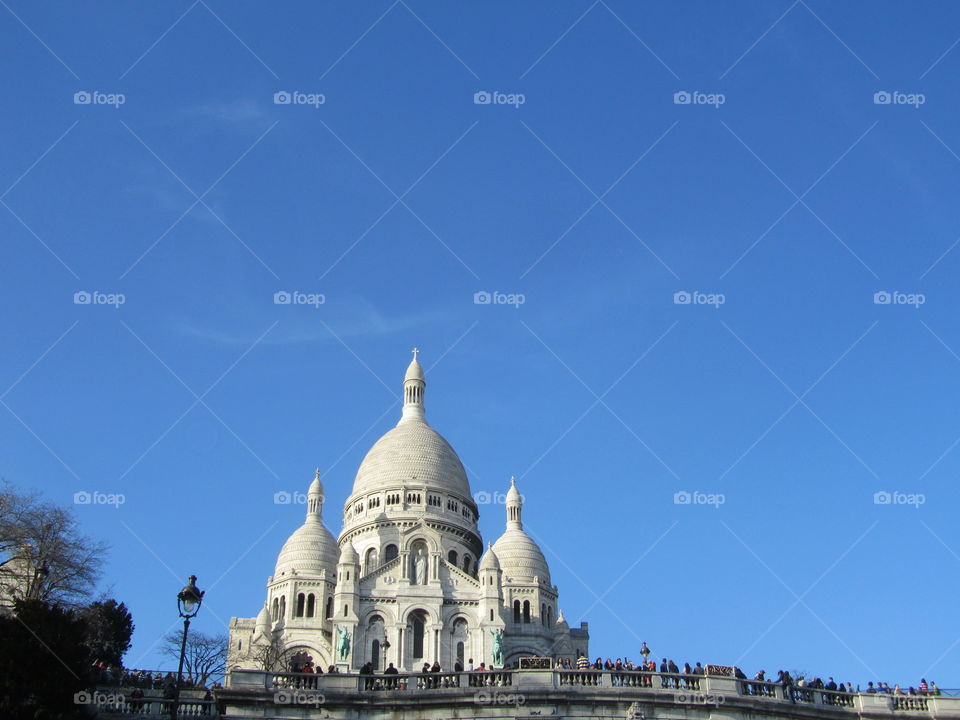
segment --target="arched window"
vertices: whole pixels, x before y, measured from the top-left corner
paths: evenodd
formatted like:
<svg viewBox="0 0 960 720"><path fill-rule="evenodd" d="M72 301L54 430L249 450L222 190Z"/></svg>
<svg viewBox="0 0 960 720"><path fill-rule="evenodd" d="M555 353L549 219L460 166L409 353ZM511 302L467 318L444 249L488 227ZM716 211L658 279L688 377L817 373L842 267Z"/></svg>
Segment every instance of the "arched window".
<svg viewBox="0 0 960 720"><path fill-rule="evenodd" d="M384 550L384 563L388 562L394 559L398 556L398 549L396 545L392 544L388 544Z"/></svg>
<svg viewBox="0 0 960 720"><path fill-rule="evenodd" d="M276 622L279 618L279 602L277 598L274 598L272 604L272 621Z"/></svg>
<svg viewBox="0 0 960 720"><path fill-rule="evenodd" d="M346 617L348 614L348 604L344 604L343 612L343 616Z"/></svg>
<svg viewBox="0 0 960 720"><path fill-rule="evenodd" d="M425 619L422 613L416 612L411 617L413 639L412 648L412 655L414 660L423 659L424 655Z"/></svg>
<svg viewBox="0 0 960 720"><path fill-rule="evenodd" d="M491 608L489 611L490 621L493 622L494 618L494 610Z"/></svg>
<svg viewBox="0 0 960 720"><path fill-rule="evenodd" d="M544 602L541 606L541 620L543 625L547 627L547 616L546 605Z"/></svg>
<svg viewBox="0 0 960 720"><path fill-rule="evenodd" d="M315 595L312 593L307 596L307 603L306 616L312 618L315 614Z"/></svg>
<svg viewBox="0 0 960 720"><path fill-rule="evenodd" d="M305 608L305 597L304 593L299 593L297 597L295 612L295 617L303 617Z"/></svg>
<svg viewBox="0 0 960 720"><path fill-rule="evenodd" d="M286 618L286 608L285 595L280 598L279 612L280 618Z"/></svg>
<svg viewBox="0 0 960 720"><path fill-rule="evenodd" d="M458 553L454 550L450 550L448 553L448 562L457 568L458 562Z"/></svg>
<svg viewBox="0 0 960 720"><path fill-rule="evenodd" d="M530 606L530 602L526 599L523 604L523 623L530 623L531 615Z"/></svg>
<svg viewBox="0 0 960 720"><path fill-rule="evenodd" d="M375 672L381 670L385 659L385 649L384 645L385 635L384 623L382 617L378 615L373 615L369 621L367 631L367 637L370 642L370 661Z"/></svg>
<svg viewBox="0 0 960 720"><path fill-rule="evenodd" d="M519 600L515 600L513 604L513 609L514 623L521 623L521 606Z"/></svg>
<svg viewBox="0 0 960 720"><path fill-rule="evenodd" d="M465 572L470 573L472 565L472 560L469 555L465 554L462 560L462 568Z"/></svg>
<svg viewBox="0 0 960 720"><path fill-rule="evenodd" d="M463 667L464 661L464 642L458 641L456 645L456 662L459 663L460 667Z"/></svg>
<svg viewBox="0 0 960 720"><path fill-rule="evenodd" d="M325 613L325 618L328 619L332 618L333 614L333 596L328 596L326 604Z"/></svg>
<svg viewBox="0 0 960 720"><path fill-rule="evenodd" d="M547 610L547 627L551 627L553 623L552 608L553 607L548 607Z"/></svg>
<svg viewBox="0 0 960 720"><path fill-rule="evenodd" d="M376 548L369 548L365 554L363 574L368 574L377 568L377 552Z"/></svg>

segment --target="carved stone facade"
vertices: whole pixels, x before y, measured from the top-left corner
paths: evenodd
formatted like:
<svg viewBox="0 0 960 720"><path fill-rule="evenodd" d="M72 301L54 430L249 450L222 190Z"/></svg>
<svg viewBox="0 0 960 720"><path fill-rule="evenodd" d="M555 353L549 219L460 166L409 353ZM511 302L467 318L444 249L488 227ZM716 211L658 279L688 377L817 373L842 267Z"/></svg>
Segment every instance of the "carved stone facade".
<svg viewBox="0 0 960 720"><path fill-rule="evenodd" d="M478 511L461 461L447 441L426 422L424 409L425 377L415 353L404 378L404 404L400 422L375 443L362 462L343 510L343 528L337 541L322 523L323 489L318 473L309 487L306 522L290 536L280 552L274 574L268 579L266 601L257 618L231 618L228 668L291 671L310 663L325 670L331 665L353 672L369 662L377 672L392 664L402 672L418 670L437 661L444 670L473 665L511 665L523 656L575 657L589 654L587 625L571 630L559 610L557 586L551 584L549 567L539 547L522 528L523 499L513 479L506 497L506 531L485 554L477 523ZM501 654L494 656L495 639L502 632Z"/></svg>

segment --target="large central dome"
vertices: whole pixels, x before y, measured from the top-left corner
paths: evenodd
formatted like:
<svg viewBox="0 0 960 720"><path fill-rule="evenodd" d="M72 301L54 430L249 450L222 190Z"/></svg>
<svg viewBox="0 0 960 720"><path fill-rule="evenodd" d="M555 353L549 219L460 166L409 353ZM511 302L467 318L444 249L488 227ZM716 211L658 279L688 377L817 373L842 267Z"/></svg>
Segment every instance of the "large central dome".
<svg viewBox="0 0 960 720"><path fill-rule="evenodd" d="M353 488L353 496L400 485L426 485L432 489L445 490L467 499L471 497L469 483L461 461L449 443L422 419L404 418L399 424L381 437L368 452L358 469Z"/></svg>
<svg viewBox="0 0 960 720"><path fill-rule="evenodd" d="M372 446L359 467L355 480L351 497L405 485L410 487L425 486L431 489L454 494L472 502L469 484L464 468L458 456L448 442L427 423L424 412L425 377L415 353L404 377L404 404L401 418L397 426L386 433Z"/></svg>

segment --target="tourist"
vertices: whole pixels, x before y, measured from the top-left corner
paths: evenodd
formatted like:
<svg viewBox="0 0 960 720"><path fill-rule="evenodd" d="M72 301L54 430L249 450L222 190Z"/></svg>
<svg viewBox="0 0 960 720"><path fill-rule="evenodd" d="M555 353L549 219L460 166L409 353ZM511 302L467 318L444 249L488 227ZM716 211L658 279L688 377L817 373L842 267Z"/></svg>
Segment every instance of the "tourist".
<svg viewBox="0 0 960 720"><path fill-rule="evenodd" d="M919 686L918 691L920 695L928 695L929 689L927 682L924 678L922 678Z"/></svg>
<svg viewBox="0 0 960 720"><path fill-rule="evenodd" d="M576 666L578 670L586 670L590 667L590 663L587 657L580 655L577 660Z"/></svg>
<svg viewBox="0 0 960 720"><path fill-rule="evenodd" d="M931 681L930 686L930 694L933 696L941 696L942 694L941 690L937 687L936 683Z"/></svg>
<svg viewBox="0 0 960 720"><path fill-rule="evenodd" d="M674 688L680 688L679 668L672 659L668 661L668 671L674 676L672 684Z"/></svg>
<svg viewBox="0 0 960 720"><path fill-rule="evenodd" d="M458 673L462 673L464 669L462 663L458 660L457 660L454 665L454 671Z"/></svg>

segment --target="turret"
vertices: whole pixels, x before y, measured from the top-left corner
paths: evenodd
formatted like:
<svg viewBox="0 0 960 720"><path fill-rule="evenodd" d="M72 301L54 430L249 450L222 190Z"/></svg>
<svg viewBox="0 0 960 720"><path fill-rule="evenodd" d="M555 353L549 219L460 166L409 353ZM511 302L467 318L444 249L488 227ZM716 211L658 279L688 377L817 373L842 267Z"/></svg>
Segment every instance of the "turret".
<svg viewBox="0 0 960 720"><path fill-rule="evenodd" d="M511 485L506 496L506 507L507 521L506 526L508 530L513 529L522 529L522 518L521 520L523 499L516 487L516 477L511 477Z"/></svg>
<svg viewBox="0 0 960 720"><path fill-rule="evenodd" d="M424 420L424 408L425 378L423 369L418 361L419 349L413 348L413 358L407 369L404 380L404 403L401 420L412 419Z"/></svg>

